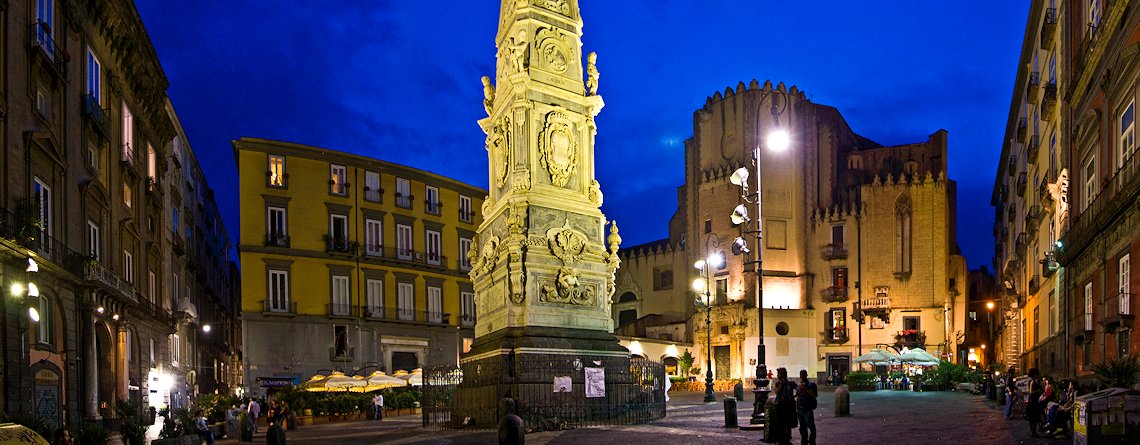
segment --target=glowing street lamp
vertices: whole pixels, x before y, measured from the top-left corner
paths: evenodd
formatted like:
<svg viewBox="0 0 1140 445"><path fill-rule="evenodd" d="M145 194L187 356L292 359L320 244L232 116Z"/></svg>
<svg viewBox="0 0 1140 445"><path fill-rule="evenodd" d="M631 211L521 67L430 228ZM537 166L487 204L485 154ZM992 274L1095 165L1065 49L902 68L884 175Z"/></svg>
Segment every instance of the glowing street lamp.
<svg viewBox="0 0 1140 445"><path fill-rule="evenodd" d="M711 313L712 299L711 290L708 282L711 278L711 269L723 267L725 259L723 254L714 250L719 244L719 238L713 233L709 233L706 237L705 245L708 256L694 263L694 267L699 270L702 276L695 279L692 284L693 290L704 297L703 302L699 297L696 303L699 307L703 303L706 314L706 374L704 403L716 402L714 391L711 352Z"/></svg>

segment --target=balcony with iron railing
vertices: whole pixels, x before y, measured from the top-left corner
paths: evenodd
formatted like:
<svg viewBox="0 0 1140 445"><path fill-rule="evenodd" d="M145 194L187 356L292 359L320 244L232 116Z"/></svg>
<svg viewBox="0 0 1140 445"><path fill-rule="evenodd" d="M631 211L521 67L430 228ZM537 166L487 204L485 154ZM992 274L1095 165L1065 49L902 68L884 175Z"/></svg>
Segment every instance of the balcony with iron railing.
<svg viewBox="0 0 1140 445"><path fill-rule="evenodd" d="M1039 135L1035 134L1030 136L1029 140L1026 146L1027 154L1027 159L1031 161L1035 161L1038 155L1039 150L1040 146L1040 139Z"/></svg>
<svg viewBox="0 0 1140 445"><path fill-rule="evenodd" d="M1027 221L1027 225L1031 226L1040 221L1042 215L1041 206L1038 204L1033 204L1028 207L1026 217Z"/></svg>
<svg viewBox="0 0 1140 445"><path fill-rule="evenodd" d="M128 142L124 142L121 146L121 156L120 160L122 164L129 166L133 168L135 161L135 152L133 146Z"/></svg>
<svg viewBox="0 0 1140 445"><path fill-rule="evenodd" d="M1011 154L1008 159L1007 172L1008 176L1012 177L1016 174L1018 169L1017 163L1018 159L1016 154Z"/></svg>
<svg viewBox="0 0 1140 445"><path fill-rule="evenodd" d="M1019 142L1023 142L1027 135L1028 125L1028 121L1026 117L1020 117L1017 124L1016 131L1016 140Z"/></svg>
<svg viewBox="0 0 1140 445"><path fill-rule="evenodd" d="M1028 182L1027 173L1025 172L1020 172L1017 181L1015 190L1018 197L1023 197L1027 187Z"/></svg>
<svg viewBox="0 0 1140 445"><path fill-rule="evenodd" d="M365 259L389 260L406 263L423 265L444 268L448 268L448 257L434 253L417 251L410 249L376 246L365 246Z"/></svg>
<svg viewBox="0 0 1140 445"><path fill-rule="evenodd" d="M280 301L266 300L261 300L264 315L297 315L297 303L289 300Z"/></svg>
<svg viewBox="0 0 1140 445"><path fill-rule="evenodd" d="M174 232L171 237L171 245L173 253L177 255L183 255L185 252L185 243L181 236Z"/></svg>
<svg viewBox="0 0 1140 445"><path fill-rule="evenodd" d="M1028 85L1026 91L1027 101L1034 104L1038 100L1041 89L1039 79L1039 74L1037 71L1029 72L1028 81Z"/></svg>
<svg viewBox="0 0 1140 445"><path fill-rule="evenodd" d="M827 260L842 259L847 258L848 252L845 243L839 242L833 242L821 247L821 252L824 259Z"/></svg>
<svg viewBox="0 0 1140 445"><path fill-rule="evenodd" d="M355 255L359 249L359 242L348 240L342 237L335 237L327 234L324 238L326 245L326 252L331 253Z"/></svg>
<svg viewBox="0 0 1140 445"><path fill-rule="evenodd" d="M329 304L326 304L326 314L330 317L354 317L357 311L357 306L346 303L333 303Z"/></svg>
<svg viewBox="0 0 1140 445"><path fill-rule="evenodd" d="M402 322L427 325L434 325L445 326L450 324L450 314L436 311L420 311L397 307L386 307L370 306L366 308L365 318L372 320Z"/></svg>
<svg viewBox="0 0 1140 445"><path fill-rule="evenodd" d="M367 186L364 189L364 197L365 201L376 203L382 203L383 188L373 189Z"/></svg>
<svg viewBox="0 0 1140 445"><path fill-rule="evenodd" d="M408 209L412 209L412 202L415 196L410 194L405 195L398 191L395 194L396 201L395 204L398 207Z"/></svg>
<svg viewBox="0 0 1140 445"><path fill-rule="evenodd" d="M1046 8L1041 27L1040 34L1041 49L1048 51L1056 41L1058 33L1057 30L1057 17L1056 8Z"/></svg>
<svg viewBox="0 0 1140 445"><path fill-rule="evenodd" d="M826 328L821 334L823 344L842 344L847 343L850 339L846 326L835 326Z"/></svg>
<svg viewBox="0 0 1140 445"><path fill-rule="evenodd" d="M1118 326L1126 326L1125 321L1131 321L1134 317L1134 312L1132 306L1132 294L1123 292L1112 296L1108 296L1105 301L1105 314L1100 323L1108 329Z"/></svg>
<svg viewBox="0 0 1140 445"><path fill-rule="evenodd" d="M822 302L826 303L843 302L847 301L848 297L847 286L841 286L833 285L821 290L821 298Z"/></svg>
<svg viewBox="0 0 1140 445"><path fill-rule="evenodd" d="M473 314L462 314L459 318L460 326L466 328L473 328L476 323L476 316Z"/></svg>
<svg viewBox="0 0 1140 445"><path fill-rule="evenodd" d="M286 248L290 247L290 239L289 235L285 234L277 233L270 233L266 235L264 246L269 247L282 247Z"/></svg>
<svg viewBox="0 0 1140 445"><path fill-rule="evenodd" d="M137 301L133 284L119 276L97 260L89 260L84 263L82 267L82 277L88 285L100 288L128 302L133 303Z"/></svg>
<svg viewBox="0 0 1140 445"><path fill-rule="evenodd" d="M1025 232L1019 232L1016 238L1016 248L1018 252L1019 256L1023 257L1026 250L1028 246L1028 234Z"/></svg>
<svg viewBox="0 0 1140 445"><path fill-rule="evenodd" d="M1041 112L1042 119L1048 121L1048 118L1056 108L1057 100L1057 84L1055 79L1050 79L1048 83L1044 86L1042 105L1041 103L1042 110L1042 114Z"/></svg>
<svg viewBox="0 0 1140 445"><path fill-rule="evenodd" d="M1033 294L1037 293L1040 289L1042 281L1040 275L1034 274L1029 280L1028 287L1029 293Z"/></svg>
<svg viewBox="0 0 1140 445"><path fill-rule="evenodd" d="M460 222L469 223L473 222L474 211L468 210L463 210L461 209L458 214Z"/></svg>
<svg viewBox="0 0 1140 445"><path fill-rule="evenodd" d="M999 188L999 200L1004 203L1008 201L1009 193L1009 189L1008 185L1003 183Z"/></svg>
<svg viewBox="0 0 1140 445"><path fill-rule="evenodd" d="M425 212L429 214L436 215L440 215L443 205L443 203L437 200L425 199L424 202L425 208Z"/></svg>
<svg viewBox="0 0 1140 445"><path fill-rule="evenodd" d="M1069 229L1065 234L1062 244L1067 247L1060 253L1060 262L1067 265L1072 258L1085 244L1099 233L1103 227L1110 223L1116 213L1134 200L1140 193L1140 157L1133 153L1103 186L1100 191L1088 204L1081 213L1072 218ZM1082 200L1089 198L1081 196Z"/></svg>
<svg viewBox="0 0 1140 445"><path fill-rule="evenodd" d="M99 132L104 137L108 137L109 133L108 111L102 107L98 99L90 93L83 97L83 111L84 115L91 124L93 128Z"/></svg>
<svg viewBox="0 0 1140 445"><path fill-rule="evenodd" d="M32 49L39 53L46 65L50 67L52 73L62 78L66 71L66 64L69 57L65 48L58 46L54 40L50 25L41 21L36 21L30 26L31 35Z"/></svg>
<svg viewBox="0 0 1140 445"><path fill-rule="evenodd" d="M1016 205L1011 204L1008 208L1007 211L1007 221L1011 223L1015 221L1016 219L1017 212L1016 211Z"/></svg>

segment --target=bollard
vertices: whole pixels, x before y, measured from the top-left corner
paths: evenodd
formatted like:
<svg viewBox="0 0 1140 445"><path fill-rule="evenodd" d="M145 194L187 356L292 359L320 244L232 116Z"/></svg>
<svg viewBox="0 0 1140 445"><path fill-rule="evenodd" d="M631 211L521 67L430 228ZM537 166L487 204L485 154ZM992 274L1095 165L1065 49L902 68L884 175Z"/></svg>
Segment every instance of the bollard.
<svg viewBox="0 0 1140 445"><path fill-rule="evenodd" d="M845 417L850 415L850 402L848 389L846 385L841 385L836 389L835 396L835 417Z"/></svg>
<svg viewBox="0 0 1140 445"><path fill-rule="evenodd" d="M769 396L766 400L764 408L765 418L765 424L762 441L766 443L772 443L777 441L779 434L773 434L773 431L780 427L779 424L779 420L774 416L775 412L775 394Z"/></svg>
<svg viewBox="0 0 1140 445"><path fill-rule="evenodd" d="M502 398L499 404L499 412L503 414L498 425L498 434L499 438L498 443L501 445L521 445L525 444L525 432L524 423L520 417L515 414L516 408L516 402L510 398Z"/></svg>
<svg viewBox="0 0 1140 445"><path fill-rule="evenodd" d="M742 382L738 381L734 387L734 397L738 400L744 400L744 391Z"/></svg>
<svg viewBox="0 0 1140 445"><path fill-rule="evenodd" d="M737 399L732 397L724 397L725 428L738 428Z"/></svg>

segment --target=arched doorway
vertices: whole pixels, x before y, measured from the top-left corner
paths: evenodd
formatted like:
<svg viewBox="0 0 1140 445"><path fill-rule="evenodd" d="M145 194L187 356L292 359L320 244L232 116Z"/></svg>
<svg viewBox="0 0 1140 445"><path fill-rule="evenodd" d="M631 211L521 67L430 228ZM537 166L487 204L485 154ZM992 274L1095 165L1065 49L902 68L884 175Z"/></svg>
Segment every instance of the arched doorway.
<svg viewBox="0 0 1140 445"><path fill-rule="evenodd" d="M96 350L97 384L98 406L99 414L105 418L110 418L113 414L115 379L114 368L115 370L114 359L115 355L114 342L106 325L98 323L95 330Z"/></svg>

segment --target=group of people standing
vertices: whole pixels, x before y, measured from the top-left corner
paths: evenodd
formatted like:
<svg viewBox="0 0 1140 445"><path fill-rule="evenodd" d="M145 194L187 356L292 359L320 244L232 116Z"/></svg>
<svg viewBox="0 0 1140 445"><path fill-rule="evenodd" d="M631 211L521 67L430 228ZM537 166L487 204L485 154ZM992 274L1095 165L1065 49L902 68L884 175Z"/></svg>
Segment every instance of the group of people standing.
<svg viewBox="0 0 1140 445"><path fill-rule="evenodd" d="M1016 369L1010 366L1005 378L1005 389L1006 401L1004 415L1006 419L1012 419L1012 408L1017 397L1022 396L1025 404L1025 416L1029 423L1031 437L1054 436L1069 430L1068 421L1072 416L1079 390L1079 386L1073 381L1061 381L1060 385L1055 385L1052 379L1041 376L1038 368L1031 368L1028 372L1028 382L1025 395L1019 395L1015 379Z"/></svg>
<svg viewBox="0 0 1140 445"><path fill-rule="evenodd" d="M814 410L817 406L818 390L816 383L809 381L807 370L799 370L800 381L798 384L788 380L787 370L781 367L777 369L776 378L774 385L774 405L771 418L767 421L771 439L782 445L790 445L792 437L791 430L798 425L802 445L814 445L816 440L816 429L814 415Z"/></svg>

